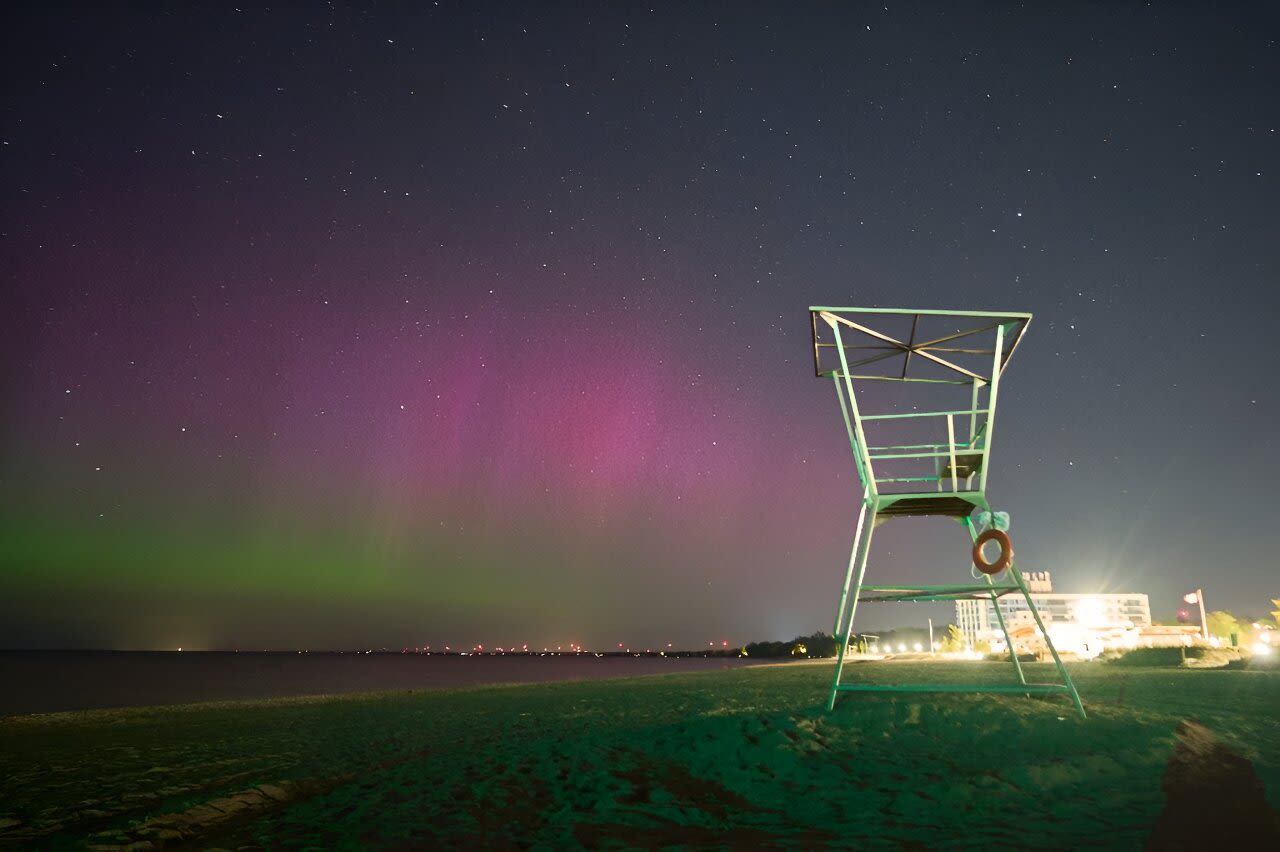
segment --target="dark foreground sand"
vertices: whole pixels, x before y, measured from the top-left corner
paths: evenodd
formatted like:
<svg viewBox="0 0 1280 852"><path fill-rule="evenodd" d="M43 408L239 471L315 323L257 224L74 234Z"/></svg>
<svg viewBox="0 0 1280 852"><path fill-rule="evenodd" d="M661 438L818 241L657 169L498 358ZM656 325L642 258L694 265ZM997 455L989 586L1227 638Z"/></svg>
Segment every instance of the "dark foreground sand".
<svg viewBox="0 0 1280 852"><path fill-rule="evenodd" d="M1082 723L1064 701L982 696L847 696L830 715L822 711L830 665L787 666L635 679L87 712L0 719L0 845L151 848L680 847L1142 847L1160 824L1175 837L1187 836L1186 821L1222 832L1216 821L1232 819L1239 840L1268 842L1270 808L1280 807L1280 672L1123 668L1096 663L1072 667L1091 716ZM852 674L876 681L1008 679L1007 664L859 663ZM1162 789L1174 751L1173 786Z"/></svg>

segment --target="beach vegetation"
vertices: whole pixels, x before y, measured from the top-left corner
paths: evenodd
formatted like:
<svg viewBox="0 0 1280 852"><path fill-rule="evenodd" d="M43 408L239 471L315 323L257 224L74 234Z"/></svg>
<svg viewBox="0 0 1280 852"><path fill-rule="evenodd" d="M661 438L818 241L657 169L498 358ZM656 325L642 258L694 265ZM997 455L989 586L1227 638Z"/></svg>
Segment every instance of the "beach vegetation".
<svg viewBox="0 0 1280 852"><path fill-rule="evenodd" d="M1208 613L1207 618L1207 630L1210 636L1217 637L1223 640L1231 640L1233 636L1238 638L1241 632L1241 622L1230 612L1223 610L1219 610Z"/></svg>
<svg viewBox="0 0 1280 852"><path fill-rule="evenodd" d="M939 650L943 652L957 652L966 650L965 638L956 624L948 624L939 643Z"/></svg>
<svg viewBox="0 0 1280 852"><path fill-rule="evenodd" d="M799 636L789 641L762 641L749 643L742 648L739 656L758 658L775 658L794 657L817 658L834 656L837 650L836 641L832 635L820 631L806 636Z"/></svg>

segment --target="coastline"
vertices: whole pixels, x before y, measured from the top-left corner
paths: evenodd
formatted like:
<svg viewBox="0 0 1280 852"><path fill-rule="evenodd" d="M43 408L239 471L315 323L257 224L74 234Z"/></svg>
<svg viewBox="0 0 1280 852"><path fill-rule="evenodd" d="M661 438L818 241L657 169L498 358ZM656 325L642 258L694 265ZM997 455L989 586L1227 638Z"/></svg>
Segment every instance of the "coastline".
<svg viewBox="0 0 1280 852"><path fill-rule="evenodd" d="M162 706L303 696L436 689L496 683L537 683L714 670L752 665L755 661L719 655L599 654L473 654L238 652L0 651L0 718L17 715L142 706Z"/></svg>

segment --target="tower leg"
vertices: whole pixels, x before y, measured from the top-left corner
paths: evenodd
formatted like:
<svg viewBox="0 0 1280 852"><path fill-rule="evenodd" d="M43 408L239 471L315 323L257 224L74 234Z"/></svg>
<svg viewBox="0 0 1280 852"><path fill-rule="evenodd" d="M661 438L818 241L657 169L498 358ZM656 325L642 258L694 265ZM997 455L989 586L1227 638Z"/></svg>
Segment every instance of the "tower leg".
<svg viewBox="0 0 1280 852"><path fill-rule="evenodd" d="M1066 670L1037 609L1031 599L1029 591L1016 565L1011 564L1008 570L1014 578L1022 593L1057 667L1059 674L1069 693L1080 717L1085 720L1086 714L1074 684L1069 674Z"/></svg>
<svg viewBox="0 0 1280 852"><path fill-rule="evenodd" d="M864 501L860 509L851 551L833 630L833 635L837 637L841 636L841 627L844 622L849 595L850 586L855 568L856 557L860 544L867 512L867 506L864 496Z"/></svg>
<svg viewBox="0 0 1280 852"><path fill-rule="evenodd" d="M990 596L997 619L1005 639L1010 656L1021 684L1026 685L1027 682L1007 627L999 606L998 597L993 590ZM971 517L965 517L961 521L966 527L971 537L971 543L976 543L978 534ZM994 585L991 575L983 575L989 585ZM1030 598L1027 602L1030 606ZM1025 593L1025 586L1022 587ZM1034 606L1031 607L1034 613Z"/></svg>
<svg viewBox="0 0 1280 852"><path fill-rule="evenodd" d="M833 709L851 633L869 554L869 548L875 526L877 511L875 507L869 508L865 495L860 512L836 620L834 637L837 642L837 658L827 710ZM852 597L850 597L850 585L856 576ZM847 622L845 616L846 608L848 612Z"/></svg>

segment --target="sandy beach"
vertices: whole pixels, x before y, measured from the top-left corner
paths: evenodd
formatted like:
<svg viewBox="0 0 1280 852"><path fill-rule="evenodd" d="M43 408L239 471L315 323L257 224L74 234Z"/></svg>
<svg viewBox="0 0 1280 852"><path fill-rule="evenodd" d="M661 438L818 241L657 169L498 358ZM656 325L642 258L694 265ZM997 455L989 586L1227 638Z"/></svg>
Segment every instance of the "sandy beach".
<svg viewBox="0 0 1280 852"><path fill-rule="evenodd" d="M495 848L1004 846L1140 848L1166 812L1166 768L1186 737L1186 721L1251 766L1271 808L1280 807L1280 671L1125 668L1094 663L1072 667L1090 718L1081 722L1064 701L982 696L849 696L831 714L822 711L831 665L791 665L641 678L79 712L0 718L0 843L17 846L346 848L465 847ZM853 674L870 682L1008 678L1005 664L858 663Z"/></svg>

